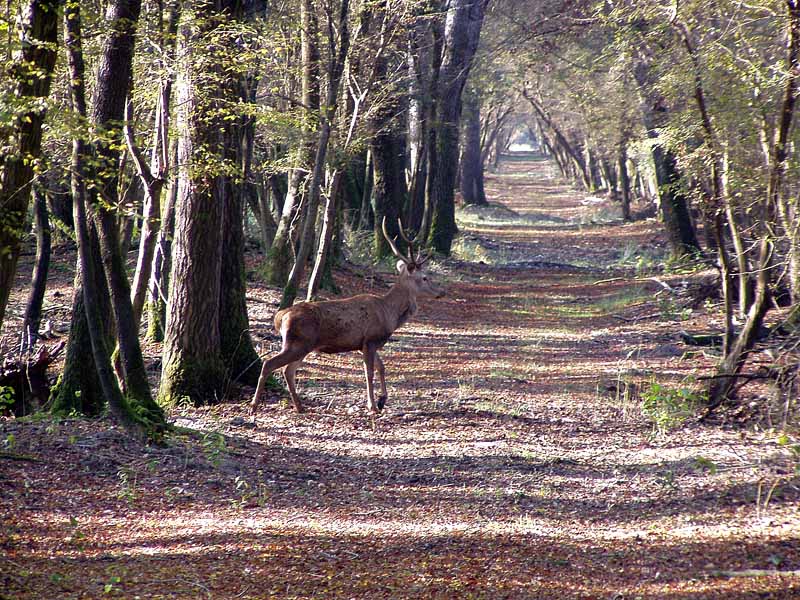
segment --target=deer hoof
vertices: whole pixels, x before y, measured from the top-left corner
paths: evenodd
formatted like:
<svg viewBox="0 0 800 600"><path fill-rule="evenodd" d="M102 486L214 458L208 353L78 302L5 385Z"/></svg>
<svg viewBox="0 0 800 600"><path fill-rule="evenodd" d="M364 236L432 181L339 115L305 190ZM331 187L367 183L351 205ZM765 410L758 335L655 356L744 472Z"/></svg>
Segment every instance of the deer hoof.
<svg viewBox="0 0 800 600"><path fill-rule="evenodd" d="M378 397L377 404L377 411L379 412L383 410L387 399L387 395L383 395Z"/></svg>

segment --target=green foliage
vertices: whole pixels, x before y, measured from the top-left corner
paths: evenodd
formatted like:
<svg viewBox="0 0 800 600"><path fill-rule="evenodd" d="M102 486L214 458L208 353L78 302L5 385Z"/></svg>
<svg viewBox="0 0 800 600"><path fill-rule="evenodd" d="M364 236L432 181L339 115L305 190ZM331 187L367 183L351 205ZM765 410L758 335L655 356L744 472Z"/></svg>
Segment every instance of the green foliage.
<svg viewBox="0 0 800 600"><path fill-rule="evenodd" d="M138 497L137 482L138 475L135 469L124 467L117 472L119 483L118 497L124 500L129 504L133 504Z"/></svg>
<svg viewBox="0 0 800 600"><path fill-rule="evenodd" d="M209 462L216 468L220 467L225 452L227 448L226 441L224 435L218 432L208 432L203 435L201 442L204 454Z"/></svg>
<svg viewBox="0 0 800 600"><path fill-rule="evenodd" d="M15 395L14 388L9 386L0 386L0 414L10 410L14 403Z"/></svg>
<svg viewBox="0 0 800 600"><path fill-rule="evenodd" d="M697 456L695 459L695 467L697 470L707 472L712 475L716 474L718 470L717 464L711 460L701 456Z"/></svg>
<svg viewBox="0 0 800 600"><path fill-rule="evenodd" d="M263 471L258 469L257 476L257 481L254 486L249 483L245 477L237 475L234 481L235 489L240 498L233 503L236 507L241 508L254 502L256 504L261 507L265 506L269 498L269 491L267 485L263 481Z"/></svg>
<svg viewBox="0 0 800 600"><path fill-rule="evenodd" d="M83 550L86 535L81 528L77 518L71 515L69 522L70 533L66 540L69 543L75 546L79 550Z"/></svg>
<svg viewBox="0 0 800 600"><path fill-rule="evenodd" d="M642 414L651 421L657 434L664 434L673 429L678 427L694 414L702 402L702 394L688 387L672 387L652 381L642 390L640 395L642 402Z"/></svg>
<svg viewBox="0 0 800 600"><path fill-rule="evenodd" d="M681 307L672 296L665 294L658 295L658 308L662 319L668 321L685 321L692 317L691 316L693 311L690 307Z"/></svg>

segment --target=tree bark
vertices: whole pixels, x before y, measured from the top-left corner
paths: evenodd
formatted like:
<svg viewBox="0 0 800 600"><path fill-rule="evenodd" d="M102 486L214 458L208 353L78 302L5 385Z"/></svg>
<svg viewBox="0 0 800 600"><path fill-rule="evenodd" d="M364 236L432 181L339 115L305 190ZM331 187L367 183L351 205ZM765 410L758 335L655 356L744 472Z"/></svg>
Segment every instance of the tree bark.
<svg viewBox="0 0 800 600"><path fill-rule="evenodd" d="M486 7L489 0L452 0L447 11L444 36L445 46L440 70L436 109L436 143L431 149L435 155L433 177L430 187L432 214L430 227L429 242L434 250L448 256L456 233L454 192L458 154L459 123L462 105L461 96L477 48Z"/></svg>
<svg viewBox="0 0 800 600"><path fill-rule="evenodd" d="M97 272L99 267L87 217L85 183L88 153L84 141L78 136L73 140L72 163L72 186L75 230L78 243L79 269L85 317L85 331L91 346L91 352L99 385L115 420L142 439L162 428L164 424L163 414L158 407L154 409L147 405L132 406L122 394L113 372L108 343L108 336L105 330L107 319L102 308L102 279ZM86 111L81 27L79 7L78 3L67 3L64 14L65 26L65 43L67 47L70 70L70 87L73 110L81 117L86 118ZM53 408L57 411L66 407L57 400ZM84 404L86 399L80 399L79 403ZM62 396L62 400L70 400Z"/></svg>
<svg viewBox="0 0 800 600"><path fill-rule="evenodd" d="M342 171L338 170L333 175L329 192L327 196L322 228L313 270L309 280L306 301L312 301L322 286L327 264L332 261L332 249L337 211L341 194Z"/></svg>
<svg viewBox="0 0 800 600"><path fill-rule="evenodd" d="M683 178L677 167L677 161L672 151L661 142L659 132L667 118L669 111L666 101L661 95L651 78L651 67L647 58L642 58L634 66L634 76L643 99L641 106L642 120L648 136L652 141L652 155L655 168L656 180L664 224L673 256L678 257L700 253L700 247L690 215L689 202L685 192Z"/></svg>
<svg viewBox="0 0 800 600"><path fill-rule="evenodd" d="M123 382L127 394L155 419L163 419L163 414L159 406L153 401L138 337L138 322L134 315L124 256L121 251L119 231L115 213L103 207L96 196L101 196L106 206L116 207L118 179L114 168L98 172L97 183L89 197L97 221L103 269L107 280L123 371ZM119 144L122 140L121 132L117 128L124 118L126 100L131 84L136 26L141 8L141 0L117 0L109 6L106 17L110 32L105 41L98 68L92 119L96 129L108 131L117 143L102 141L95 144L94 152L98 165L117 165L119 161Z"/></svg>
<svg viewBox="0 0 800 600"><path fill-rule="evenodd" d="M631 189L630 178L627 164L628 160L627 151L627 141L622 141L618 147L617 160L617 167L622 215L624 221L628 222L632 220L631 209Z"/></svg>
<svg viewBox="0 0 800 600"><path fill-rule="evenodd" d="M315 237L317 215L328 147L338 103L339 89L350 42L348 25L349 11L349 0L342 0L337 24L333 23L332 15L328 15L328 39L330 50L326 99L320 114L320 127L314 166L308 193L308 201L300 244L293 267L283 291L280 308L291 306L296 297L299 284L302 279ZM339 33L338 48L334 38L336 29Z"/></svg>
<svg viewBox="0 0 800 600"><path fill-rule="evenodd" d="M212 4L204 2L185 8L178 39L178 55L181 59L176 85L178 146L178 184L169 299L164 343L162 375L159 396L162 405L171 405L188 400L196 405L217 402L223 395L225 370L221 352L220 327L220 291L223 207L220 200L222 176L207 171L208 165L201 163L200 152L222 157L224 152L222 135L226 126L219 116L211 116L215 99L224 96L223 75L216 71L209 72L208 40L219 30L220 15Z"/></svg>
<svg viewBox="0 0 800 600"><path fill-rule="evenodd" d="M244 197L251 182L250 164L252 157L252 140L256 123L250 115L240 116L227 141L228 160L232 161L241 171L235 181L228 177L220 189L228 193L216 200L223 205L221 282L220 287L220 341L222 358L231 379L256 386L260 372L261 361L253 345L249 329L249 321L246 302L245 241L243 217ZM256 82L244 79L230 86L229 95L238 94L242 103L255 104Z"/></svg>
<svg viewBox="0 0 800 600"><path fill-rule="evenodd" d="M776 134L770 148L766 193L759 206L759 254L755 265L756 273L756 284L754 296L747 313L744 325L717 369L718 378L711 381L708 392L709 398L709 411L726 401L732 391L736 376L741 370L747 355L754 345L769 307L770 286L774 270L772 233L769 225L775 222L782 200L783 182L788 159L790 134L795 111L798 70L800 66L800 3L795 0L786 0L786 25L789 42L784 65L786 72L792 74L786 80L777 119Z"/></svg>
<svg viewBox="0 0 800 600"><path fill-rule="evenodd" d="M302 0L300 7L301 33L302 100L304 115L303 138L297 159L289 178L289 184L281 216L272 244L265 261L266 280L270 285L283 286L289 277L291 269L295 241L297 237L298 219L302 224L302 211L303 199L307 197L307 190L317 151L313 134L316 124L316 117L320 109L320 82L318 36L318 25L312 0Z"/></svg>
<svg viewBox="0 0 800 600"><path fill-rule="evenodd" d="M45 116L45 110L39 100L48 97L56 58L58 12L59 1L55 0L29 0L20 7L19 30L20 49L14 55L9 74L14 84L14 91L9 101L20 105L12 116L11 133L0 140L4 152L0 156L0 243L0 325L2 325L8 300L15 276L21 241L24 230L35 166L41 152L42 126Z"/></svg>
<svg viewBox="0 0 800 600"><path fill-rule="evenodd" d="M170 166L169 142L168 138L172 88L172 76L168 70L168 65L159 63L159 69L167 74L162 76L158 84L158 95L153 136L153 144L149 166L145 161L135 141L130 125L130 114L126 115L125 136L128 149L145 193L138 258L132 286L132 301L134 315L138 323L141 319L154 264L154 256L161 226L161 195ZM179 13L179 3L173 0L170 5L165 28L159 38L160 51L167 56L167 62L173 62L175 54L175 41L177 32Z"/></svg>
<svg viewBox="0 0 800 600"><path fill-rule="evenodd" d="M39 185L34 185L32 191L34 198L34 222L36 233L36 259L31 284L31 288L26 306L22 330L23 342L21 347L25 350L31 348L36 344L41 321L41 316L49 269L51 250L51 235L45 191Z"/></svg>
<svg viewBox="0 0 800 600"><path fill-rule="evenodd" d="M464 148L461 164L461 179L460 186L462 198L465 204L472 205L488 205L484 188L483 165L481 146L481 132L480 99L475 91L465 95L464 121L465 125Z"/></svg>
<svg viewBox="0 0 800 600"><path fill-rule="evenodd" d="M171 269L172 239L174 234L175 214L178 187L177 182L177 177L173 176L170 181L165 204L162 208L160 217L161 223L157 237L148 289L147 311L148 315L146 336L148 340L156 342L163 341L169 292L169 273ZM170 142L170 148L171 164L177 164L177 141L173 138Z"/></svg>

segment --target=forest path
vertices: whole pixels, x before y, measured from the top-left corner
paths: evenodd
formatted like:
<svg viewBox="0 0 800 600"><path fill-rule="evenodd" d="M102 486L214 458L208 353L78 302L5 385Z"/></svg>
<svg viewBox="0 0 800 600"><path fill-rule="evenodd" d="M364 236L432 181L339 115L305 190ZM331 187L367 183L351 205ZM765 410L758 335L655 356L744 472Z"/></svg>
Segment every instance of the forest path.
<svg viewBox="0 0 800 600"><path fill-rule="evenodd" d="M3 485L4 531L13 530L8 559L0 558L0 574L14 598L119 596L129 598L608 598L793 598L800 592L799 576L746 574L745 569L796 571L800 566L796 481L786 469L786 452L763 436L695 423L657 436L641 412L636 392L656 378L677 383L693 366L674 341L678 317L656 296L659 283L621 279L621 266L659 252L657 224L648 220L625 226L614 220L609 203L577 193L554 177L549 162L515 159L487 180L493 208L461 211L462 257L432 267L449 288L446 299L423 302L419 316L398 332L384 350L389 396L386 413L377 419L366 414L361 363L357 357L311 356L297 378L310 412L297 416L274 396L252 421L243 402L176 410L172 419L186 429L164 448L142 448L106 427L84 422L33 425L16 432L16 451L44 458L31 464L13 462ZM254 287L251 308L256 337L266 341L276 292ZM384 289L391 276L368 278L352 269L340 274L345 290ZM774 482L776 486L767 507L763 498Z"/></svg>

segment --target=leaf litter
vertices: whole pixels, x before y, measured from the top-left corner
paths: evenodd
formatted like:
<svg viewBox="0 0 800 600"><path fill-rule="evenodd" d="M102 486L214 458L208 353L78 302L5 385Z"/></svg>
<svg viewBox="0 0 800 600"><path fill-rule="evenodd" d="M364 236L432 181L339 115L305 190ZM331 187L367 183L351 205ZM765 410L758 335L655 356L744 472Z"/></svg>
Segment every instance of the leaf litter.
<svg viewBox="0 0 800 600"><path fill-rule="evenodd" d="M178 407L169 415L177 430L160 446L141 446L105 420L4 419L0 426L0 598L366 598L794 598L800 596L800 497L795 459L768 429L689 421L662 433L641 413L641 389L655 379L676 385L713 364L713 357L685 356L676 338L682 323L656 297L662 285L637 276L620 258L624 247L655 256L665 250L658 223L647 219L624 225L606 216L615 210L609 201L601 210L555 177L546 162L509 162L486 182L494 205L483 220L474 207L462 213L462 235L483 252L481 261L463 254L433 266L449 290L445 299L423 302L419 316L399 331L383 351L390 395L385 414L377 418L366 414L361 360L355 355L308 357L297 378L310 412L297 416L288 407L285 394L274 391L253 420L246 411L250 388L232 388L229 401L214 407ZM248 291L254 338L266 351L277 343L269 327L278 294L255 280ZM387 289L392 275L349 263L336 273L339 286L352 293ZM707 326L713 317L694 311L689 324ZM23 302L25 283L21 277L11 301ZM145 348L156 365L159 347Z"/></svg>

